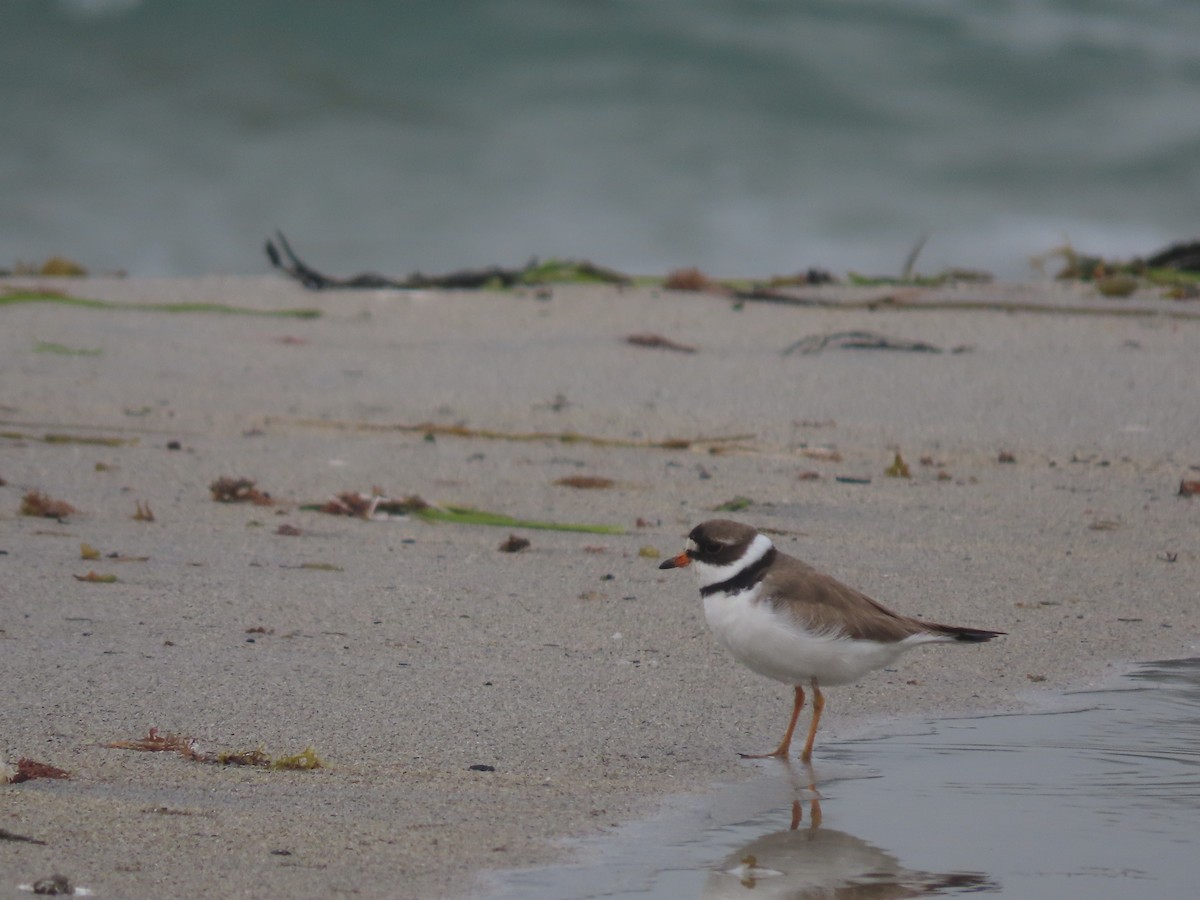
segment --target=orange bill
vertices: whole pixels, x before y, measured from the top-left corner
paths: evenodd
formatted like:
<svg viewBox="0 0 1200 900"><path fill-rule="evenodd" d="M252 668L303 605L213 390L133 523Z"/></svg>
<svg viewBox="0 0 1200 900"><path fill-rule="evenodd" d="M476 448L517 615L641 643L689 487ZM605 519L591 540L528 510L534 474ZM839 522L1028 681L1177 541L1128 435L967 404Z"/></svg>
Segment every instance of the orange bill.
<svg viewBox="0 0 1200 900"><path fill-rule="evenodd" d="M684 552L675 557L666 560L660 564L659 569L665 569L680 568L688 566L692 561L690 557Z"/></svg>

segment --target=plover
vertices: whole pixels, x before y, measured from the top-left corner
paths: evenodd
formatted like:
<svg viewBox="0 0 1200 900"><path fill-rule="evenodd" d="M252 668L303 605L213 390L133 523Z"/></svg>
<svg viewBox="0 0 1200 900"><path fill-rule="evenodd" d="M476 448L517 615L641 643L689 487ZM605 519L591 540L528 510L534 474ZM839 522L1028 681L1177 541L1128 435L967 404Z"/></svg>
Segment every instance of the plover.
<svg viewBox="0 0 1200 900"><path fill-rule="evenodd" d="M979 643L991 640L1004 632L930 623L894 613L862 593L776 549L770 538L749 525L717 518L696 526L690 533L684 552L660 564L661 570L691 566L698 576L707 621L718 641L740 662L760 675L794 686L794 708L784 737L773 753L740 755L749 758L786 757L805 697L804 684L811 686L813 713L801 760L809 762L824 703L820 687L853 683L869 672L889 665L908 649L927 643Z"/></svg>

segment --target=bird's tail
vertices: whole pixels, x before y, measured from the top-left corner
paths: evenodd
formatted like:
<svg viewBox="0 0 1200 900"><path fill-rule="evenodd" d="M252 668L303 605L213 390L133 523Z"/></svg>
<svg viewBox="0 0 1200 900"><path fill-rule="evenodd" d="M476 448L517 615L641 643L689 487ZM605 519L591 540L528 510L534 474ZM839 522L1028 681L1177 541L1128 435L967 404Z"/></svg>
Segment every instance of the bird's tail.
<svg viewBox="0 0 1200 900"><path fill-rule="evenodd" d="M1002 632L956 626L940 625L933 625L931 629L957 642L972 643L980 643L989 641L996 637L1006 634Z"/></svg>

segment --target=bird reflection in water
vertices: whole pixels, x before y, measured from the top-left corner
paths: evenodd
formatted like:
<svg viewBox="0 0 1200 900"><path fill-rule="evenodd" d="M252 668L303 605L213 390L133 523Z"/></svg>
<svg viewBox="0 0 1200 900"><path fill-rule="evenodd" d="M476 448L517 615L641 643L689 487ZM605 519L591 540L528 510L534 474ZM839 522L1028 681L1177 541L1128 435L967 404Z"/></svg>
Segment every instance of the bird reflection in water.
<svg viewBox="0 0 1200 900"><path fill-rule="evenodd" d="M897 900L955 893L988 893L998 891L1000 886L986 875L971 872L933 873L907 869L893 855L850 834L823 827L822 801L811 764L804 764L800 773L788 762L789 785L793 796L789 829L760 836L728 856L708 878L701 896L707 900L748 897L758 900ZM807 822L803 812L808 805Z"/></svg>

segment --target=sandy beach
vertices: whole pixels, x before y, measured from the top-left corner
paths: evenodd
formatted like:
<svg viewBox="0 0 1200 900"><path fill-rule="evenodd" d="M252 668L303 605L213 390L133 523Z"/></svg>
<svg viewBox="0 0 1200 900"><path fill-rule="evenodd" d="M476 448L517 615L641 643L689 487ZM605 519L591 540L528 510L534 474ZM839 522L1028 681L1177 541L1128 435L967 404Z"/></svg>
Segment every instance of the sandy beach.
<svg viewBox="0 0 1200 900"><path fill-rule="evenodd" d="M1200 306L1141 294L1115 301L1075 283L799 290L819 305L746 302L645 288L573 287L510 292L308 291L279 277L195 279L5 279L0 295L54 290L101 305L67 305L49 298L0 305L0 751L11 767L23 756L70 772L70 778L0 785L0 830L40 842L0 840L4 894L58 871L101 896L461 897L478 888L479 872L556 860L555 838L592 834L651 811L660 798L742 778L756 769L735 754L772 749L789 713L789 690L742 669L710 639L690 574L657 569L695 523L722 514L770 530L777 544L903 613L1009 633L987 646L921 649L856 686L832 689L817 748L895 715L1023 708L1060 689L1097 682L1127 661L1187 655L1197 641L1200 499L1179 496L1180 481L1200 479L1200 410L1196 389ZM304 509L344 492L372 492L542 522L613 526L620 534L435 522L414 515L374 521ZM309 772L226 765L105 745L144 738L150 729L194 739L197 755L260 749L276 759L312 748L325 765ZM784 352L799 341L855 331L941 350L840 348ZM209 486L220 477L251 479L271 504L214 502ZM32 490L76 508L58 519L20 514ZM512 533L531 542L521 553L498 549ZM676 347L629 343L651 333ZM899 453L910 477L888 476Z"/></svg>

